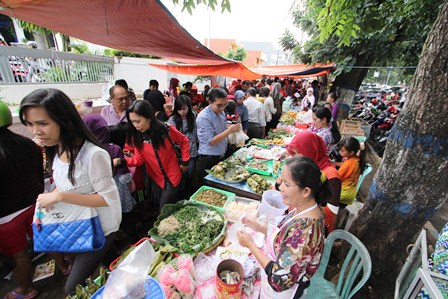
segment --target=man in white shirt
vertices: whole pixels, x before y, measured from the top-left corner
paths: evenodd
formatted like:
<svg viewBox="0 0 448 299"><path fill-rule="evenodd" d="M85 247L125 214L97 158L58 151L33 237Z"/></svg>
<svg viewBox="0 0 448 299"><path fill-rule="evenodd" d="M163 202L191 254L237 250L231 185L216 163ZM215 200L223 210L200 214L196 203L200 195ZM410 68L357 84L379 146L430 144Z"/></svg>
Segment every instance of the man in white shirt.
<svg viewBox="0 0 448 299"><path fill-rule="evenodd" d="M249 125L247 135L251 138L263 138L265 134L265 127L266 125L264 108L262 103L256 99L257 91L253 88L249 88L246 93L246 99L243 104L248 108L249 120Z"/></svg>

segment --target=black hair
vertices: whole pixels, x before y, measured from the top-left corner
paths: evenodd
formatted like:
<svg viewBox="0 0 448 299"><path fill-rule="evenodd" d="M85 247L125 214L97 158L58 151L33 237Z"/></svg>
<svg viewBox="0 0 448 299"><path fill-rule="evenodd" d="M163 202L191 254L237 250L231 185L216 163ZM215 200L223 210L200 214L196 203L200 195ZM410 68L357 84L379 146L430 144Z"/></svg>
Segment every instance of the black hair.
<svg viewBox="0 0 448 299"><path fill-rule="evenodd" d="M85 125L80 116L73 103L67 95L58 89L47 88L49 89L37 89L26 96L22 101L20 105L19 117L22 124L27 125L28 123L24 118L24 114L28 108L32 108L41 107L45 109L48 114L60 126L60 146L56 145L49 147L45 147L49 163L51 169L56 154L60 154L66 151L69 161L69 168L68 175L71 182L75 187L75 180L74 176L75 168L75 161L80 150L83 144L86 140L96 145L101 148L104 148L101 144Z"/></svg>
<svg viewBox="0 0 448 299"><path fill-rule="evenodd" d="M193 83L189 81L185 83L184 86L187 87L192 87L193 85Z"/></svg>
<svg viewBox="0 0 448 299"><path fill-rule="evenodd" d="M187 106L188 108L188 112L186 117L187 119L187 125L189 133L194 131L195 121L195 117L194 113L192 109L191 101L189 97L185 95L179 95L176 99L174 103L174 107L172 116L175 122L176 126L177 129L182 132L182 120L178 112L182 107Z"/></svg>
<svg viewBox="0 0 448 299"><path fill-rule="evenodd" d="M274 76L274 82L277 83L279 79L280 78L276 76L275 78Z"/></svg>
<svg viewBox="0 0 448 299"><path fill-rule="evenodd" d="M126 122L121 122L116 125L110 126L109 127L109 131L110 135L109 142L117 145L121 148L123 149L125 145L127 137L128 127L129 124Z"/></svg>
<svg viewBox="0 0 448 299"><path fill-rule="evenodd" d="M267 84L270 85L274 82L273 81L271 78L268 78L266 81Z"/></svg>
<svg viewBox="0 0 448 299"><path fill-rule="evenodd" d="M307 157L301 156L295 156L286 160L286 164L289 168L292 178L295 184L302 188L306 187L310 188L315 200L317 204L322 205L326 205L327 201L331 196L331 192L328 185L327 180L323 183L321 181L321 172L317 164L311 159Z"/></svg>
<svg viewBox="0 0 448 299"><path fill-rule="evenodd" d="M339 148L343 147L349 152L354 152L356 156L359 150L360 152L359 157L359 161L360 173L362 174L364 171L366 167L366 151L361 149L360 143L356 138L352 137L348 137L341 140L338 144Z"/></svg>
<svg viewBox="0 0 448 299"><path fill-rule="evenodd" d="M225 110L226 114L230 115L234 115L235 113L236 108L236 104L234 100L228 100L227 103Z"/></svg>
<svg viewBox="0 0 448 299"><path fill-rule="evenodd" d="M257 92L255 88L249 88L246 92L246 94L248 94L252 97L256 97L257 93Z"/></svg>
<svg viewBox="0 0 448 299"><path fill-rule="evenodd" d="M150 80L149 82L149 86L155 86L157 89L159 85L158 81L153 79L154 80Z"/></svg>
<svg viewBox="0 0 448 299"><path fill-rule="evenodd" d="M242 81L241 85L251 85L251 82L249 80L246 80Z"/></svg>
<svg viewBox="0 0 448 299"><path fill-rule="evenodd" d="M266 82L266 78L263 78L259 81L263 84L267 83Z"/></svg>
<svg viewBox="0 0 448 299"><path fill-rule="evenodd" d="M265 86L262 86L259 90L259 96L262 97L268 97L270 92L270 91L269 87Z"/></svg>
<svg viewBox="0 0 448 299"><path fill-rule="evenodd" d="M118 85L121 86L127 90L129 89L128 85L126 81L127 80L121 79L117 79L119 80L116 80L114 85Z"/></svg>
<svg viewBox="0 0 448 299"><path fill-rule="evenodd" d="M227 94L225 90L222 88L212 88L214 89L210 89L208 93L209 102L211 103L215 102L218 98L227 98Z"/></svg>
<svg viewBox="0 0 448 299"><path fill-rule="evenodd" d="M134 125L129 125L128 128L129 131L128 136L128 144L132 144L138 148L138 149L142 149L143 145L143 141L147 141L145 137L149 137L149 140L155 149L159 149L160 145L164 145L164 138L168 135L168 130L164 123L160 121L156 118L154 110L150 103L146 101L134 101L128 109L126 115L129 123L132 124L129 114L131 113L135 113L138 115L150 120L150 127L149 132L141 132L136 129Z"/></svg>
<svg viewBox="0 0 448 299"><path fill-rule="evenodd" d="M337 99L337 95L336 92L330 92L328 96L329 96L334 99L335 103Z"/></svg>
<svg viewBox="0 0 448 299"><path fill-rule="evenodd" d="M190 97L191 94L187 91L185 90L181 90L183 91L180 91L179 95L181 95L185 96Z"/></svg>
<svg viewBox="0 0 448 299"><path fill-rule="evenodd" d="M320 106L318 106L313 109L313 113L315 114L317 118L322 119L326 119L328 124L331 128L331 132L334 142L334 143L338 143L341 139L341 134L340 134L336 120L331 121L332 119L331 111L328 108Z"/></svg>
<svg viewBox="0 0 448 299"><path fill-rule="evenodd" d="M29 165L30 159L34 157L34 155L31 155L30 151L33 146L36 147L38 146L30 139L15 133L8 129L7 126L2 126L0 129L0 161L9 166L5 169L10 169L12 172L7 175L11 176L18 180L23 180L21 179L27 178L28 170L36 165ZM39 173L43 175L43 163L39 163ZM24 157L28 157L28 159L24 159ZM42 159L40 154L40 159Z"/></svg>
<svg viewBox="0 0 448 299"><path fill-rule="evenodd" d="M109 90L109 96L112 97L114 96L114 91L117 87L121 87L126 89L126 91L130 92L125 87L121 85L117 84L112 86L111 86Z"/></svg>

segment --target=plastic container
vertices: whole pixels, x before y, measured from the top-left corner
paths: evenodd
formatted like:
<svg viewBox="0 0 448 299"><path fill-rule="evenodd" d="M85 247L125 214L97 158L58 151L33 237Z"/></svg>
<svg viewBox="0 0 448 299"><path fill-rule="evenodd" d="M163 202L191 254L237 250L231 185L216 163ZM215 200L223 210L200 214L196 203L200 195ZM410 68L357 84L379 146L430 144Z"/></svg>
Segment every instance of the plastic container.
<svg viewBox="0 0 448 299"><path fill-rule="evenodd" d="M226 203L224 207L225 211L224 213L226 218L229 222L236 222L240 220L243 216L249 217L255 219L257 216L260 203L259 201L237 196L233 199L229 199ZM247 205L247 208L241 210L237 209L231 209L232 205L232 203L239 203ZM249 204L256 205L256 208L252 209L249 208Z"/></svg>
<svg viewBox="0 0 448 299"><path fill-rule="evenodd" d="M250 172L259 174L267 176L270 176L272 173L272 167L273 161L271 160L268 161L264 160L260 160L254 159L247 167L247 168ZM257 162L266 163L267 167L267 169L266 171L257 169L258 168L253 168L250 166Z"/></svg>
<svg viewBox="0 0 448 299"><path fill-rule="evenodd" d="M263 193L261 202L260 207L258 212L260 216L265 216L267 220L278 216L282 216L289 207L283 203L282 197L279 191L273 190L268 190Z"/></svg>
<svg viewBox="0 0 448 299"><path fill-rule="evenodd" d="M145 288L146 294L144 298L145 299L166 299L165 293L162 288L158 281L151 277L149 277L145 284ZM102 298L102 294L104 290L105 287L103 286L96 292L90 297L91 299Z"/></svg>
<svg viewBox="0 0 448 299"><path fill-rule="evenodd" d="M244 269L242 265L238 262L232 259L228 259L220 262L217 267L216 271L215 290L215 295L217 299L238 299L242 297L242 285L244 277ZM226 270L230 271L234 271L239 273L241 278L237 283L233 284L228 284L224 282L220 279L219 275L222 271L226 271Z"/></svg>
<svg viewBox="0 0 448 299"><path fill-rule="evenodd" d="M203 186L195 192L190 198L190 201L192 201L196 203L208 206L213 207L219 211L223 213L224 213L224 207L228 200L231 199L233 200L237 194L226 191L211 187L205 186ZM196 196L204 190L213 190L223 194L227 197L226 201L222 207L212 205L208 204L198 201L195 200Z"/></svg>

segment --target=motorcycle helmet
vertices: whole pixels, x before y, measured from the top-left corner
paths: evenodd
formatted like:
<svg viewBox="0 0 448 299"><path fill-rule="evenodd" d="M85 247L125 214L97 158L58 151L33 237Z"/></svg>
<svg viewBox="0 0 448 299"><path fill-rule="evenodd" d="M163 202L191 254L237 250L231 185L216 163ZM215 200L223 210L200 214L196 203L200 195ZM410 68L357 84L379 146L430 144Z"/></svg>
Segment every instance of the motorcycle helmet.
<svg viewBox="0 0 448 299"><path fill-rule="evenodd" d="M6 127L11 125L12 123L12 114L8 106L4 103L0 101L0 127Z"/></svg>
<svg viewBox="0 0 448 299"><path fill-rule="evenodd" d="M371 102L373 104L377 104L378 102L378 100L376 99L372 99Z"/></svg>

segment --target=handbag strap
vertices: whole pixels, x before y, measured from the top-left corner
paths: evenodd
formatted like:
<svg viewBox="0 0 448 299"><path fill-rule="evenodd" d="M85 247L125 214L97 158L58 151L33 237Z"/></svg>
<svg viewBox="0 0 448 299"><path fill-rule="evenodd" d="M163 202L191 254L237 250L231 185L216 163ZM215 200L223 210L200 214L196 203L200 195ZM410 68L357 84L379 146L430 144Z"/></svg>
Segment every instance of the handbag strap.
<svg viewBox="0 0 448 299"><path fill-rule="evenodd" d="M167 186L167 184L169 179L163 167L161 160L159 156L158 151L157 149L153 147L156 159L159 165L161 171L164 178L164 190Z"/></svg>
<svg viewBox="0 0 448 299"><path fill-rule="evenodd" d="M166 136L168 140L173 148L173 150L174 150L179 162L183 160L182 159L180 153L178 152L176 147L171 138L169 132L170 134L170 124L166 123L165 124L166 126L168 131L167 132L167 136Z"/></svg>

